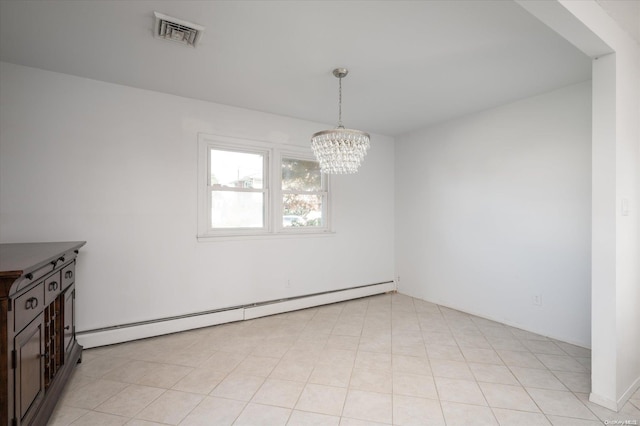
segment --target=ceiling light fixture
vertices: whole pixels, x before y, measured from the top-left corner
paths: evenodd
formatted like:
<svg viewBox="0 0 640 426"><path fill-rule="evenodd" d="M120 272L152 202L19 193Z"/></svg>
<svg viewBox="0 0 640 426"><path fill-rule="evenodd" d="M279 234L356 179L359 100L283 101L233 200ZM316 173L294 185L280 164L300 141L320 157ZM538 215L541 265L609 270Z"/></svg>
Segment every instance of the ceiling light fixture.
<svg viewBox="0 0 640 426"><path fill-rule="evenodd" d="M337 68L333 70L333 75L339 79L339 103L338 126L334 129L321 131L314 134L311 139L312 150L320 164L321 172L329 174L349 174L356 173L360 165L370 146L370 137L368 133L359 130L349 129L345 128L342 123L342 86L341 81L348 73L347 68Z"/></svg>

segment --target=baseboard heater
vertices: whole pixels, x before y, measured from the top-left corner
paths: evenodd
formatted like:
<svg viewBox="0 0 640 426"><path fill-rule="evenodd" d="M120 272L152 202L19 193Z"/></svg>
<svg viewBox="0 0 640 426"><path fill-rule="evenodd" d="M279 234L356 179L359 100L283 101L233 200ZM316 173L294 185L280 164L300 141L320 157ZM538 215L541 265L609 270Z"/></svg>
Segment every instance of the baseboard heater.
<svg viewBox="0 0 640 426"><path fill-rule="evenodd" d="M127 324L110 327L76 332L77 340L85 349L119 343L221 324L251 319L323 305L384 293L397 290L394 281L385 282L337 290L263 302L203 312Z"/></svg>

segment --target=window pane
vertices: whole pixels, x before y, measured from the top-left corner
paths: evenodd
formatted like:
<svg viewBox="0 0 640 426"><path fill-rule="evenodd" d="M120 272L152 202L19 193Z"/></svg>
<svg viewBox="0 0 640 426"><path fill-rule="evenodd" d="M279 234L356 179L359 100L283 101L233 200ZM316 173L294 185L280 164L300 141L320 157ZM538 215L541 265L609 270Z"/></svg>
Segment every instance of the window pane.
<svg viewBox="0 0 640 426"><path fill-rule="evenodd" d="M264 155L258 154L226 151L212 149L210 153L211 173L211 184L212 188L221 187L244 188L263 189L263 177Z"/></svg>
<svg viewBox="0 0 640 426"><path fill-rule="evenodd" d="M264 227L264 196L262 192L212 191L211 198L211 224L212 228L260 228Z"/></svg>
<svg viewBox="0 0 640 426"><path fill-rule="evenodd" d="M322 206L323 196L319 195L287 194L283 194L283 227L320 227L324 226L324 220L322 216Z"/></svg>
<svg viewBox="0 0 640 426"><path fill-rule="evenodd" d="M322 188L322 177L319 163L315 161L292 159L282 158L282 190L310 191L320 191Z"/></svg>

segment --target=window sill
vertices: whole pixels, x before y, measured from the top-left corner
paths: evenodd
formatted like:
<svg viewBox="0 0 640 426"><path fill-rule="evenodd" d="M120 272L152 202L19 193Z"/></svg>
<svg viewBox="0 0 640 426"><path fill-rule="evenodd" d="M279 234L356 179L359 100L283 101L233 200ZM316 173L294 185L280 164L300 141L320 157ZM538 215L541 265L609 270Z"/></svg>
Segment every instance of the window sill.
<svg viewBox="0 0 640 426"><path fill-rule="evenodd" d="M231 234L209 235L197 235L197 242L218 242L231 241L254 240L277 239L306 238L320 238L331 237L337 234L333 231L302 231L298 232L281 232L258 234Z"/></svg>

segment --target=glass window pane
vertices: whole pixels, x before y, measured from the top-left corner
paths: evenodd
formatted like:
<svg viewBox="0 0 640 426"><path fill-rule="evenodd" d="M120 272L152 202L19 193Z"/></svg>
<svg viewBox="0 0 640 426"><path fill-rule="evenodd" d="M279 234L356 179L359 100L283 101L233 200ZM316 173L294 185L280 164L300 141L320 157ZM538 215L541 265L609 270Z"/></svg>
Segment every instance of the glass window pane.
<svg viewBox="0 0 640 426"><path fill-rule="evenodd" d="M309 191L318 191L322 190L322 176L319 163L315 161L283 158L282 161L282 190Z"/></svg>
<svg viewBox="0 0 640 426"><path fill-rule="evenodd" d="M262 189L264 184L263 179L264 156L260 154L236 152L212 149L210 153L211 173L211 184L212 188L221 187Z"/></svg>
<svg viewBox="0 0 640 426"><path fill-rule="evenodd" d="M320 227L324 226L323 211L322 204L324 196L318 195L288 194L283 194L283 227Z"/></svg>
<svg viewBox="0 0 640 426"><path fill-rule="evenodd" d="M264 227L264 196L262 192L212 191L211 198L211 224L212 228L260 228Z"/></svg>

